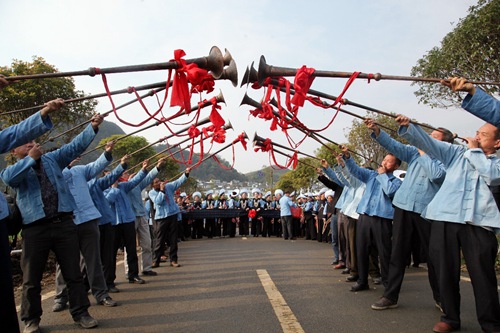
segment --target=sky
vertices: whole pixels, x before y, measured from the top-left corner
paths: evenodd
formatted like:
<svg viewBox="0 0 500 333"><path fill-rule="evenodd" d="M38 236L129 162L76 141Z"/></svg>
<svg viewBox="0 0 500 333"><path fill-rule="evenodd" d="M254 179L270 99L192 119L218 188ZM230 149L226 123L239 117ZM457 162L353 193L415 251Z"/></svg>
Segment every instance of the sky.
<svg viewBox="0 0 500 333"><path fill-rule="evenodd" d="M407 0L300 1L260 0L247 1L143 0L104 1L46 0L4 0L0 2L2 46L0 50L0 66L10 65L14 59L30 61L36 54L62 71L84 70L90 67L109 67L166 62L173 58L175 49L184 49L187 59L205 56L213 46L229 50L237 65L240 82L246 68L254 61L256 69L262 54L269 65L298 68L304 65L320 70L408 75L418 59L437 46L476 1L436 0L411 1ZM419 121L447 128L461 136L472 136L483 122L461 109L433 109L419 103L414 93L418 87L402 81L368 82L359 78L351 85L344 98L385 111L405 114ZM227 133L227 142L232 141L244 130L251 139L255 132L280 144L288 143L283 133L269 131L270 123L249 116L250 107L239 105L246 91L253 99L260 100L265 92L245 87L233 87L230 82L217 80L214 93L200 97L209 99L221 90L227 102L220 111L223 118L232 123L234 130ZM167 71L148 72L106 75L111 90L165 81L168 75ZM239 145L235 146L234 167L243 174L270 165L267 153L254 152L250 141L247 152ZM299 117L309 128L322 128L332 118L332 110L325 110L307 104L300 110ZM345 142L345 134L354 119L350 116L340 113L330 127L321 133L337 142ZM335 78L316 78L311 88L334 95L341 92L347 80ZM90 94L103 93L104 89L101 77L75 77L76 88ZM138 123L146 118L146 113L137 104L118 111L128 122ZM140 133L152 143L169 134L164 127L158 126ZM321 145L308 138L298 149L312 155ZM100 98L97 110L103 113L112 109L108 99ZM117 122L127 133L138 129L123 125L111 114L106 120ZM113 96L116 105L129 101L133 95ZM233 159L232 149L228 149L219 154L231 163ZM152 98L145 102L152 112L157 105ZM348 110L365 116L365 111L346 106ZM298 131L292 129L291 136L298 140L302 137ZM178 109L164 109L165 115L174 114ZM210 115L207 109L200 114L202 118ZM168 142L173 144L181 139L174 138ZM187 118L179 118L178 123L186 122ZM277 155L280 163L284 164L285 160ZM222 145L214 145L213 152Z"/></svg>

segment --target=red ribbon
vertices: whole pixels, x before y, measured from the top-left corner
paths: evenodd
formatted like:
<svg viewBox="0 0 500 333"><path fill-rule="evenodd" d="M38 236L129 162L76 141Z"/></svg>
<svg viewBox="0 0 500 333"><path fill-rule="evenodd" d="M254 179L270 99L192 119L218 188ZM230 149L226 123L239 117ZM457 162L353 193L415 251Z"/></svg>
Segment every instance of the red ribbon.
<svg viewBox="0 0 500 333"><path fill-rule="evenodd" d="M311 75L315 72L315 68L307 68L306 66L302 66L299 70L298 68L294 81L294 85L295 93L291 101L291 103L299 107L303 106L306 99L307 94L313 82L315 77Z"/></svg>
<svg viewBox="0 0 500 333"><path fill-rule="evenodd" d="M190 101L190 94L188 86L188 82L186 74L187 70L187 66L186 62L183 58L186 54L183 50L179 49L174 51L174 59L178 64L179 67L176 70L174 76L172 88L172 95L171 99L170 106L180 106L182 110L186 110L188 113L191 108Z"/></svg>
<svg viewBox="0 0 500 333"><path fill-rule="evenodd" d="M192 124L188 130L188 133L189 137L194 139L195 138L200 135L201 131L193 124L193 126Z"/></svg>
<svg viewBox="0 0 500 333"><path fill-rule="evenodd" d="M259 146L255 147L254 150L256 152L260 150L263 152L268 152L272 150L272 144L271 139L267 138L264 141L259 144Z"/></svg>
<svg viewBox="0 0 500 333"><path fill-rule="evenodd" d="M237 143L238 141L241 142L242 145L246 152L247 148L247 145L246 138L244 133L241 133L233 142L233 144Z"/></svg>
<svg viewBox="0 0 500 333"><path fill-rule="evenodd" d="M251 209L250 211L249 209L248 216L249 218L253 218L256 217L257 214L255 209Z"/></svg>

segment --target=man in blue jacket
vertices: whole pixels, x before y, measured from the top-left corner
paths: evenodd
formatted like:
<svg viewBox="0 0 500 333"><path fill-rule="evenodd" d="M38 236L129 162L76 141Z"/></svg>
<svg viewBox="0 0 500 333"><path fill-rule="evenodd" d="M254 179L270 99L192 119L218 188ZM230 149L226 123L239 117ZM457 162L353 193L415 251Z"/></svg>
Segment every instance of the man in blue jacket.
<svg viewBox="0 0 500 333"><path fill-rule="evenodd" d="M85 150L94 138L103 119L102 115L94 115L91 120L91 124L68 144L54 151L44 154L40 145L31 142L11 150L18 162L2 171L0 175L4 182L16 190L17 194L17 202L23 218L23 250L22 254L23 288L21 311L21 318L25 323L27 332L39 332L39 323L42 312L41 303L41 279L50 249L54 252L61 267L62 273L67 283L71 315L76 323L85 328L91 328L97 326L97 321L89 315L88 309L90 305L80 272L78 238L75 225L73 221L73 215L76 205L62 174L62 170Z"/></svg>
<svg viewBox="0 0 500 333"><path fill-rule="evenodd" d="M77 226L77 230L80 250L83 260L81 267L83 273L85 272L91 291L98 304L110 307L116 306L118 303L109 296L102 269L100 249L100 237L98 223L101 216L93 201L88 187L87 182L94 178L104 170L112 160L112 150L115 142L111 141L106 144L105 151L97 160L86 165L74 165L80 161L80 158L75 159L63 171L63 175L74 198L77 207L74 211L74 221ZM53 312L58 312L64 310L67 305L67 290L65 281L61 273L60 265L57 262L56 269L56 295L54 298Z"/></svg>
<svg viewBox="0 0 500 333"><path fill-rule="evenodd" d="M10 250L6 220L9 214L9 210L4 196L0 196L0 295L4 295L0 305L0 321L4 328L13 332L19 331L19 327L14 298L13 290L11 266ZM45 104L41 111L34 114L20 123L4 129L0 132L0 153L5 153L11 150L17 146L22 145L36 138L52 128L52 123L48 115L52 112L60 109L64 104L62 99L56 99ZM8 85L8 81L0 75L0 89L4 86Z"/></svg>
<svg viewBox="0 0 500 333"><path fill-rule="evenodd" d="M106 198L115 214L115 219L112 223L115 235L114 257L115 259L122 240L125 248L128 254L127 261L129 269L128 276L129 283L143 284L146 282L139 277L138 259L136 249L135 213L132 208L131 203L128 197L128 193L142 181L147 176L147 170L148 162L147 160L142 163L142 169L130 180L121 182L117 181L108 189L104 193ZM115 261L113 272L113 282L116 278L116 263Z"/></svg>
<svg viewBox="0 0 500 333"><path fill-rule="evenodd" d="M488 332L500 332L500 308L495 269L498 247L498 242L494 234L500 233L500 213L493 196L488 186L500 183L500 159L495 155L500 146L500 130L492 124L486 124L479 128L475 138L467 138L468 147L441 142L433 139L418 126L411 124L409 118L401 115L396 120L400 125L399 134L413 145L424 151L442 162L446 169L446 176L441 187L421 215L432 221L429 253L437 271L443 314L440 321L433 328L434 332L450 332L460 329L460 291L459 287L461 259L461 253L465 260L474 291L477 317L483 331Z"/></svg>
<svg viewBox="0 0 500 333"><path fill-rule="evenodd" d="M141 192L148 186L149 186L165 164L165 159L163 158L158 161L156 166L148 172L147 176L135 187L128 193L131 205L136 217L135 222L135 228L139 239L139 243L142 249L142 275L155 276L158 274L152 270L152 255L151 236L149 226L148 215L143 202ZM128 277L128 264L124 264L125 273ZM127 263L127 251L125 251L125 255L124 257L125 263ZM131 174L128 179L132 180L135 174Z"/></svg>
<svg viewBox="0 0 500 333"><path fill-rule="evenodd" d="M128 168L127 162L129 155L124 155L121 159L119 165L114 168L111 172L105 170L102 177L98 178L94 178L87 183L93 201L101 216L99 220L100 247L101 253L101 260L104 276L107 286L108 292L115 293L120 291L114 284L116 263L116 255L114 250L115 244L115 239L114 228L112 224L116 221L115 213L111 208L104 194L105 191L121 177L124 171Z"/></svg>
<svg viewBox="0 0 500 333"><path fill-rule="evenodd" d="M164 252L167 239L170 245L169 257L171 266L179 268L177 251L178 249L178 229L177 214L181 211L175 200L174 193L189 177L190 168L186 168L185 172L176 180L172 182L162 182L156 177L153 182L153 189L149 192L149 196L154 205L155 213L155 219L157 223L155 246L153 254L153 268L159 267L160 263L161 257Z"/></svg>
<svg viewBox="0 0 500 333"><path fill-rule="evenodd" d="M392 226L392 221L394 214L394 209L392 205L392 198L401 185L401 181L393 175L393 171L397 169L402 163L398 158L391 154L386 155L377 171L359 167L354 161L346 147L342 147L343 155L347 169L352 175L366 184L366 189L358 205L357 210L359 217L357 224L356 237L356 246L359 278L356 284L351 287L351 291L360 291L369 289L368 283L369 259L370 247L375 246L379 252L382 281L385 288L388 284L388 272L391 250Z"/></svg>
<svg viewBox="0 0 500 333"><path fill-rule="evenodd" d="M428 257L429 242L431 225L429 221L421 217L421 213L427 206L441 186L446 174L443 164L422 151L410 145L405 145L390 137L386 132L382 131L372 119L368 118L364 122L368 128L374 132L370 136L387 150L408 164L405 180L394 196L393 200L394 210L392 249L390 260L388 278L388 285L380 299L370 307L375 310L383 310L397 307L398 300L408 259L411 253L412 241L415 237L419 240L426 257ZM428 276L436 306L441 306L436 274L432 260L427 260ZM448 130L441 128L432 132L431 136L437 140L453 143L454 135Z"/></svg>

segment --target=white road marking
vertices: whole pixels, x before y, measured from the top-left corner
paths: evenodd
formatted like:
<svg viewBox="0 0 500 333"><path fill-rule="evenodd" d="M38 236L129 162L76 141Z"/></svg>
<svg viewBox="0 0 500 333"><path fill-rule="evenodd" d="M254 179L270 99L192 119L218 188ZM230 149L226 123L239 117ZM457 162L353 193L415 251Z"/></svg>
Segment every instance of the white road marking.
<svg viewBox="0 0 500 333"><path fill-rule="evenodd" d="M300 333L304 331L300 324L283 297L277 288L269 275L266 270L258 270L256 271L273 308L276 315L280 323L284 333Z"/></svg>

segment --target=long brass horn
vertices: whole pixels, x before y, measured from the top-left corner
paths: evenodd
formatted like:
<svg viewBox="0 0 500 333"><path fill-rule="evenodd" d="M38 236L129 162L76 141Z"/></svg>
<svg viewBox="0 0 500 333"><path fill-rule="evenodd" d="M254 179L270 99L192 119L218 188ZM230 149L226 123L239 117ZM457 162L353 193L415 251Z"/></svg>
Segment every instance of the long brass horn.
<svg viewBox="0 0 500 333"><path fill-rule="evenodd" d="M30 79L50 78L74 76L81 76L85 75L94 76L98 74L126 73L131 72L150 71L170 69L177 69L180 65L175 61L170 61L170 62L146 64L114 67L100 68L92 67L86 70L67 72L46 73L14 76L9 76L4 79L11 81ZM223 72L224 62L222 53L218 47L213 46L210 51L208 56L186 60L186 63L195 63L200 67L210 71L215 78L219 78Z"/></svg>
<svg viewBox="0 0 500 333"><path fill-rule="evenodd" d="M250 97L249 97L247 93L246 92L240 104L240 106L245 105L249 105L256 108L261 109L262 109L262 105L258 102Z"/></svg>
<svg viewBox="0 0 500 333"><path fill-rule="evenodd" d="M220 77L220 79L226 79L230 81L234 87L236 87L238 82L238 76L237 67L235 61L231 59L228 66L224 68L222 73Z"/></svg>
<svg viewBox="0 0 500 333"><path fill-rule="evenodd" d="M264 56L262 55L260 59L258 71L258 82L261 86L267 77L288 76L295 76L297 72L297 69L292 68L272 66L267 64ZM364 73L360 72L357 76L357 78L368 79L372 79L376 81L383 80L411 81L422 82L428 82L439 83L444 79L434 78L420 77L405 76L387 75L379 73ZM355 73L351 72L331 71L319 70L315 70L312 76L317 77L346 78L350 78ZM466 81L476 85L500 85L500 82L470 81ZM447 78L443 81L449 81Z"/></svg>
<svg viewBox="0 0 500 333"><path fill-rule="evenodd" d="M225 48L225 52L223 58L224 65L227 66L230 64L231 60L235 60L234 59L231 54L228 50L229 49Z"/></svg>
<svg viewBox="0 0 500 333"><path fill-rule="evenodd" d="M257 69L256 71L254 67L254 63L253 61L249 67L248 66L243 76L242 81L240 87L241 87L246 84L247 85L258 81L258 74Z"/></svg>

